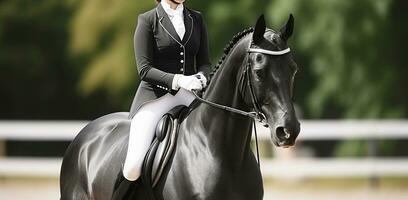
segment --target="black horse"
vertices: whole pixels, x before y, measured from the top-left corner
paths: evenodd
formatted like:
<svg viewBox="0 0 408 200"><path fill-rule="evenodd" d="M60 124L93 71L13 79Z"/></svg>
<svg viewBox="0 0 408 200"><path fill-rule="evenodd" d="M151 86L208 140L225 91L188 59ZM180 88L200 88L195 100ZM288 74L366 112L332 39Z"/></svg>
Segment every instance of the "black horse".
<svg viewBox="0 0 408 200"><path fill-rule="evenodd" d="M156 199L170 200L213 199L218 200L263 199L263 185L261 173L256 160L250 146L252 125L252 119L242 115L217 108L207 104L199 104L181 123L176 147L170 162L154 190ZM265 120L270 130L272 140L275 145L286 147L293 145L300 130L300 125L296 117L292 101L294 76L297 70L297 66L287 45L287 41L292 34L294 21L291 14L289 19L279 32L266 28L263 16L258 19L256 26L245 30L236 35L224 51L224 55L211 75L211 81L203 96L207 100L248 112L254 109L265 116ZM111 199L116 179L121 170L126 154L130 121L127 113L114 113L99 118L89 123L78 135L73 141L67 150L62 164L60 180L61 199L66 200L81 199ZM148 199L146 192L135 184L132 194L126 199Z"/></svg>

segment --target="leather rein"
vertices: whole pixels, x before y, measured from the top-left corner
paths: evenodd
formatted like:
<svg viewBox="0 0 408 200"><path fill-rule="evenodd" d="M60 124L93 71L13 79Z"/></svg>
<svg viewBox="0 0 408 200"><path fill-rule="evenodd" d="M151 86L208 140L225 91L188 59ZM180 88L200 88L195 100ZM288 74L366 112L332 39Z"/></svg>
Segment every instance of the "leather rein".
<svg viewBox="0 0 408 200"><path fill-rule="evenodd" d="M257 160L258 166L260 165L259 154L257 133L255 123L257 121L264 125L262 126L268 127L268 126L265 114L262 112L261 107L258 102L256 97L251 79L251 74L250 72L251 66L249 57L251 53L260 53L270 55L278 56L286 54L290 52L290 47L280 51L273 51L260 48L252 48L252 39L249 43L249 46L246 52L247 54L247 62L245 68L244 74L247 80L247 84L249 87L250 94L254 110L254 111L249 112L216 103L210 101L202 98L195 92L193 92L197 100L201 102L220 109L230 112L242 115L253 119L253 124L256 142Z"/></svg>

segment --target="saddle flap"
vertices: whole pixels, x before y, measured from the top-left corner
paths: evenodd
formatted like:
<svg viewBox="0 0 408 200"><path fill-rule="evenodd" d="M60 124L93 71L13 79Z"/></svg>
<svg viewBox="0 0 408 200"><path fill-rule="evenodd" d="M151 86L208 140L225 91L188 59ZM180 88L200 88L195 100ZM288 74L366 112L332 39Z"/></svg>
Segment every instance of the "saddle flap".
<svg viewBox="0 0 408 200"><path fill-rule="evenodd" d="M157 184L164 169L171 157L177 141L178 133L179 122L182 121L182 117L187 113L189 107L183 106L177 106L163 116L160 120L156 127L156 131L155 132L156 136L153 141L145 157L142 169L142 178L145 185L148 185L153 187Z"/></svg>
<svg viewBox="0 0 408 200"><path fill-rule="evenodd" d="M152 171L152 177L153 187L156 185L167 163L171 156L175 146L178 134L178 119L173 119L172 121L173 123L171 133L169 133L161 143L158 148L153 162Z"/></svg>
<svg viewBox="0 0 408 200"><path fill-rule="evenodd" d="M157 138L161 143L165 137L171 132L173 124L173 119L170 114L165 114L160 120L157 125L155 133Z"/></svg>

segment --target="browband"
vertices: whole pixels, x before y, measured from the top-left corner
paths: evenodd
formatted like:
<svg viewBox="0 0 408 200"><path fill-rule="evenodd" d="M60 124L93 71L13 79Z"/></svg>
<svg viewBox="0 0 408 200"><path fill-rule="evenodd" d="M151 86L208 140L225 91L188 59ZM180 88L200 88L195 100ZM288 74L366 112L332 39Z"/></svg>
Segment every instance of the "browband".
<svg viewBox="0 0 408 200"><path fill-rule="evenodd" d="M283 50L279 51L272 51L263 49L255 48L249 48L248 51L250 53L260 53L272 55L282 55L286 54L290 52L290 48L287 48Z"/></svg>

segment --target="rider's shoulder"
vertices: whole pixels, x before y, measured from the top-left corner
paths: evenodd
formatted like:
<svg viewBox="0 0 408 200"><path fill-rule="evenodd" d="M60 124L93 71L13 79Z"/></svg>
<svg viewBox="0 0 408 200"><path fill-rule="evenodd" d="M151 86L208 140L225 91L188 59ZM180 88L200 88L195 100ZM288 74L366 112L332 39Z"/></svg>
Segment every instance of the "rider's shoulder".
<svg viewBox="0 0 408 200"><path fill-rule="evenodd" d="M202 13L200 11L189 8L186 7L187 10L190 11L190 12L192 16L193 17L197 19L202 20Z"/></svg>
<svg viewBox="0 0 408 200"><path fill-rule="evenodd" d="M156 13L156 9L154 8L152 9L139 14L138 16L138 20L143 20L147 22L151 22L153 19Z"/></svg>

